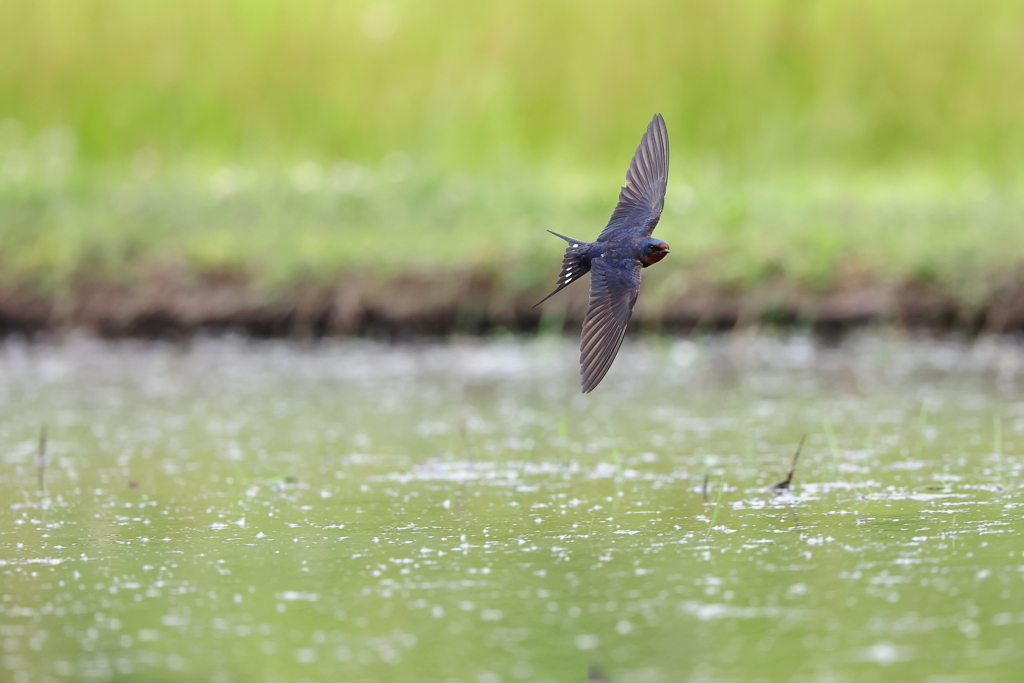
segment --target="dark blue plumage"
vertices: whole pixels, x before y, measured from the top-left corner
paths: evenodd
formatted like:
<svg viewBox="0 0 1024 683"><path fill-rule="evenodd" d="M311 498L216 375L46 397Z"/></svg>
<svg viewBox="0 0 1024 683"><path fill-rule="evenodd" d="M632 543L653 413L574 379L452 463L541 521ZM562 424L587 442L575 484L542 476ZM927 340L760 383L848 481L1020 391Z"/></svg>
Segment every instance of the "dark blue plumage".
<svg viewBox="0 0 1024 683"><path fill-rule="evenodd" d="M581 383L584 394L592 391L605 376L619 349L639 291L640 271L662 259L670 251L667 244L651 236L663 210L668 171L668 136L663 118L659 113L651 120L630 164L618 202L608 223L595 242L585 242L553 233L568 243L556 289L541 301L538 305L587 273L591 273L590 297L581 338Z"/></svg>

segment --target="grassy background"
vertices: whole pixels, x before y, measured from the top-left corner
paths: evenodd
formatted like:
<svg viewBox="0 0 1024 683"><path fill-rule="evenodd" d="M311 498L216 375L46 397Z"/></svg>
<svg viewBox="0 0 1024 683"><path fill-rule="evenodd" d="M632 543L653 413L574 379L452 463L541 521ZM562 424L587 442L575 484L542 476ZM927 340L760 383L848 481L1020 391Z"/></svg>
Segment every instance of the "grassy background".
<svg viewBox="0 0 1024 683"><path fill-rule="evenodd" d="M606 221L630 155L653 111L663 112L669 125L673 156L668 208L660 233L673 247L673 260L701 279L741 288L777 278L824 289L842 281L927 279L977 298L1024 263L1022 160L1024 133L1024 3L951 0L789 2L778 0L472 3L459 1L265 2L0 0L0 280L55 291L82 277L131 278L167 261L200 271L233 271L273 284L332 275L355 267L387 274L514 262L505 277L509 287L528 287L553 278L560 249L544 228L588 238Z"/></svg>

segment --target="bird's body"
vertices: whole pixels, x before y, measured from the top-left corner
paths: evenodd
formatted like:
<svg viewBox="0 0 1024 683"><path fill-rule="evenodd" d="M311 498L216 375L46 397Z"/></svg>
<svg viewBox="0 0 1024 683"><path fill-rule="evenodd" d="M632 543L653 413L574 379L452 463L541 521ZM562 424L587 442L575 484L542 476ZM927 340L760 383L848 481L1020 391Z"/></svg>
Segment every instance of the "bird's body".
<svg viewBox="0 0 1024 683"><path fill-rule="evenodd" d="M581 380L583 393L591 392L606 374L619 349L639 291L641 269L660 261L670 251L667 244L651 236L663 209L668 170L668 137L664 121L659 113L651 121L630 164L618 203L609 222L595 242L587 242L552 233L568 242L556 289L541 301L538 305L587 273L591 273L590 299L581 337Z"/></svg>

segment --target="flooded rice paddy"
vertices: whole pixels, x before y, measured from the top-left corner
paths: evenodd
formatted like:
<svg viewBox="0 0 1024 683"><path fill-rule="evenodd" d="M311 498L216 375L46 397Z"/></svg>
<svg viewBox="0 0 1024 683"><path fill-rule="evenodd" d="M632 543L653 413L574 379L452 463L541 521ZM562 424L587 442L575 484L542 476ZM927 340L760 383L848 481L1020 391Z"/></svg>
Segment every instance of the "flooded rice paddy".
<svg viewBox="0 0 1024 683"><path fill-rule="evenodd" d="M413 347L352 342L301 345L220 339L179 346L79 340L60 345L0 344L0 680L24 683L51 681L409 681L469 683L584 681L593 664L613 683L696 681L1009 681L1024 671L1024 346L1015 340L917 341L883 335L855 337L833 346L809 338L713 337L689 341L655 339L626 346L605 382L591 396L581 396L572 342L483 340ZM807 435L790 490L777 496L766 489L784 478L803 434ZM40 461L40 429L46 424L45 457Z"/></svg>

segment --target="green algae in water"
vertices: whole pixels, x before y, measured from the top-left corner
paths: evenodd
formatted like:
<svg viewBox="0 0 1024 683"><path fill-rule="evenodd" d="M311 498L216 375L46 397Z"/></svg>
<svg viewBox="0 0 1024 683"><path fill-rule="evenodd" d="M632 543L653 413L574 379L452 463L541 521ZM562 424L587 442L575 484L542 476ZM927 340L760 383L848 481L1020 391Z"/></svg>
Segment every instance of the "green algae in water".
<svg viewBox="0 0 1024 683"><path fill-rule="evenodd" d="M62 346L4 344L0 349L0 679L16 681L425 681L584 681L589 664L599 665L615 683L697 680L769 681L1014 680L1024 664L1024 547L1020 477L1024 462L1024 350L1011 340L984 339L971 345L859 336L831 348L801 336L783 340L735 336L691 341L651 340L626 347L606 381L593 396L580 396L573 345L502 341L395 347L352 342L308 346L205 339L185 349L164 345L75 341ZM785 475L803 433L808 435L788 494L767 491ZM46 493L38 491L39 432L48 428Z"/></svg>

